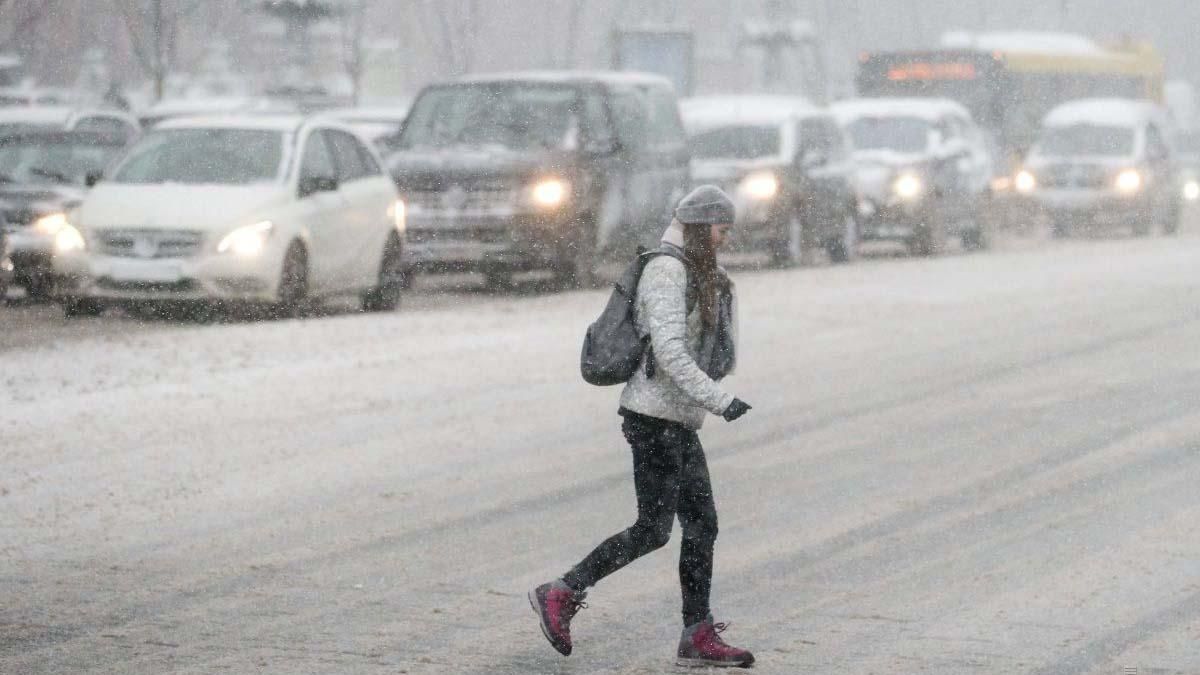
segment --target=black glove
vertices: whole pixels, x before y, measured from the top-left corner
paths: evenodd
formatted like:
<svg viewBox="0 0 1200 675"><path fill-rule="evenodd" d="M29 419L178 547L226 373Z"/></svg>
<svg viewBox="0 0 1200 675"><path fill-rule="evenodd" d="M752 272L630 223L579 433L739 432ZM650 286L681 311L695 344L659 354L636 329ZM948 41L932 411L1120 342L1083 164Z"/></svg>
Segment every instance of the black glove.
<svg viewBox="0 0 1200 675"><path fill-rule="evenodd" d="M739 418L752 408L750 405L739 399L735 398L731 404L727 407L722 416L726 421L731 422Z"/></svg>

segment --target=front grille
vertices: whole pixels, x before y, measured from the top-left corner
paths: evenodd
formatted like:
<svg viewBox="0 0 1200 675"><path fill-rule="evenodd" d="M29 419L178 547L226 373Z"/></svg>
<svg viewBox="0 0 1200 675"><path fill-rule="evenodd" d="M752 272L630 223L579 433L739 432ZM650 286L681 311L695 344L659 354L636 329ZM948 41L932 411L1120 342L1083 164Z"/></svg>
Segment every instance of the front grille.
<svg viewBox="0 0 1200 675"><path fill-rule="evenodd" d="M198 254L203 243L203 233L198 231L185 231L142 229L103 230L97 235L100 251L104 254L117 257L152 259L157 258L189 258Z"/></svg>
<svg viewBox="0 0 1200 675"><path fill-rule="evenodd" d="M97 280L97 285L104 289L113 291L141 293L194 293L199 287L194 280L186 279L174 282L156 282L120 281L106 277Z"/></svg>
<svg viewBox="0 0 1200 675"><path fill-rule="evenodd" d="M511 240L506 229L500 228L442 228L434 229L410 227L407 231L406 236L408 243L414 245L460 242L501 243Z"/></svg>
<svg viewBox="0 0 1200 675"><path fill-rule="evenodd" d="M1107 186L1109 179L1108 173L1104 168L1096 166L1074 165L1054 165L1044 170L1039 177L1039 182L1042 187L1062 189L1102 189Z"/></svg>
<svg viewBox="0 0 1200 675"><path fill-rule="evenodd" d="M495 188L464 190L452 188L448 190L436 191L410 191L405 194L406 202L410 209L439 213L512 211L516 202L515 190L503 188Z"/></svg>

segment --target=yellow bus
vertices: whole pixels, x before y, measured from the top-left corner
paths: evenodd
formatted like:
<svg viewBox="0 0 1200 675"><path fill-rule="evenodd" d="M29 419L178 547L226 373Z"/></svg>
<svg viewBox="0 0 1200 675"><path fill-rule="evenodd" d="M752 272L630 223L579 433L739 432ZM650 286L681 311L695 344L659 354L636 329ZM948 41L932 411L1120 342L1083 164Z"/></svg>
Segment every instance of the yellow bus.
<svg viewBox="0 0 1200 675"><path fill-rule="evenodd" d="M941 49L863 54L856 83L861 97L941 97L956 100L968 107L979 124L990 131L997 146L999 157L1010 161L1022 155L1033 141L1041 120L1048 111L1063 102L1081 98L1110 97L1145 99L1161 103L1164 95L1164 62L1150 46L1131 42L1103 46L1081 36L1037 33L948 34ZM1006 162L1000 161L996 169L1004 171Z"/></svg>

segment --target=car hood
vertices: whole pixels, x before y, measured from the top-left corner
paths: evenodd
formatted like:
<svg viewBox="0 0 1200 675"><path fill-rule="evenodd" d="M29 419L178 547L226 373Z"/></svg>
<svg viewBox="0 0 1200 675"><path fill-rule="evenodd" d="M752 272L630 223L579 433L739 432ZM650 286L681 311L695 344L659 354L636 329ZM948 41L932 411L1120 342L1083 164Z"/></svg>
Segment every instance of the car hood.
<svg viewBox="0 0 1200 675"><path fill-rule="evenodd" d="M529 180L550 174L559 175L570 173L575 165L575 153L560 151L522 152L464 148L456 148L436 151L414 150L401 151L390 156L388 160L389 169L401 189L410 189L436 191L445 189L451 185L462 185L499 180Z"/></svg>
<svg viewBox="0 0 1200 675"><path fill-rule="evenodd" d="M878 203L886 203L892 197L892 185L897 175L905 171L921 172L929 165L930 157L923 153L899 153L891 151L860 151L853 154L855 184L860 195Z"/></svg>
<svg viewBox="0 0 1200 675"><path fill-rule="evenodd" d="M244 186L158 184L127 184L101 183L82 201L76 219L86 228L124 227L186 230L202 230L227 227L240 221L269 217L270 208L285 203L290 199L290 193L283 185L265 184Z"/></svg>
<svg viewBox="0 0 1200 675"><path fill-rule="evenodd" d="M17 225L27 224L40 216L72 208L82 201L87 190L79 186L57 185L38 185L0 184L0 211L8 222Z"/></svg>
<svg viewBox="0 0 1200 675"><path fill-rule="evenodd" d="M722 184L735 181L750 173L766 170L773 170L782 171L788 168L785 162L771 158L766 159L740 160L703 160L693 159L692 164L692 170L694 182Z"/></svg>

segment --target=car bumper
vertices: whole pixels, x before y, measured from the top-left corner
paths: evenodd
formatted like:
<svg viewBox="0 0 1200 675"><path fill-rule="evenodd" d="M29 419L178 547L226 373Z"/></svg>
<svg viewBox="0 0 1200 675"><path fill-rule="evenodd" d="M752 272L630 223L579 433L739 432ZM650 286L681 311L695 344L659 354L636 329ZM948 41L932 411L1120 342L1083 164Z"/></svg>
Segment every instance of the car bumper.
<svg viewBox="0 0 1200 675"><path fill-rule="evenodd" d="M566 246L575 239L579 225L577 219L567 214L552 217L538 216L503 216L483 215L472 217L425 216L410 213L408 218L407 239L409 259L414 267L428 271L459 270L476 270L491 266L531 269L553 266L561 257Z"/></svg>
<svg viewBox="0 0 1200 675"><path fill-rule="evenodd" d="M10 253L14 267L14 274L19 279L26 279L36 276L53 274L54 238L50 236L31 231L29 228L8 231L8 236Z"/></svg>
<svg viewBox="0 0 1200 675"><path fill-rule="evenodd" d="M1053 221L1084 222L1097 226L1117 226L1128 225L1134 221L1153 217L1151 203L1145 197L1125 198L1119 197L1106 192L1092 191L1049 191L1031 196L1030 201L1033 208Z"/></svg>
<svg viewBox="0 0 1200 675"><path fill-rule="evenodd" d="M64 296L119 301L139 301L206 300L240 302L270 302L275 298L282 261L281 254L269 249L253 259L220 254L184 258L143 259L90 254L58 256L55 260L55 269L60 278L57 293Z"/></svg>
<svg viewBox="0 0 1200 675"><path fill-rule="evenodd" d="M907 241L928 225L931 217L927 209L920 206L894 204L881 207L877 207L860 210L857 221L857 234L860 241Z"/></svg>

